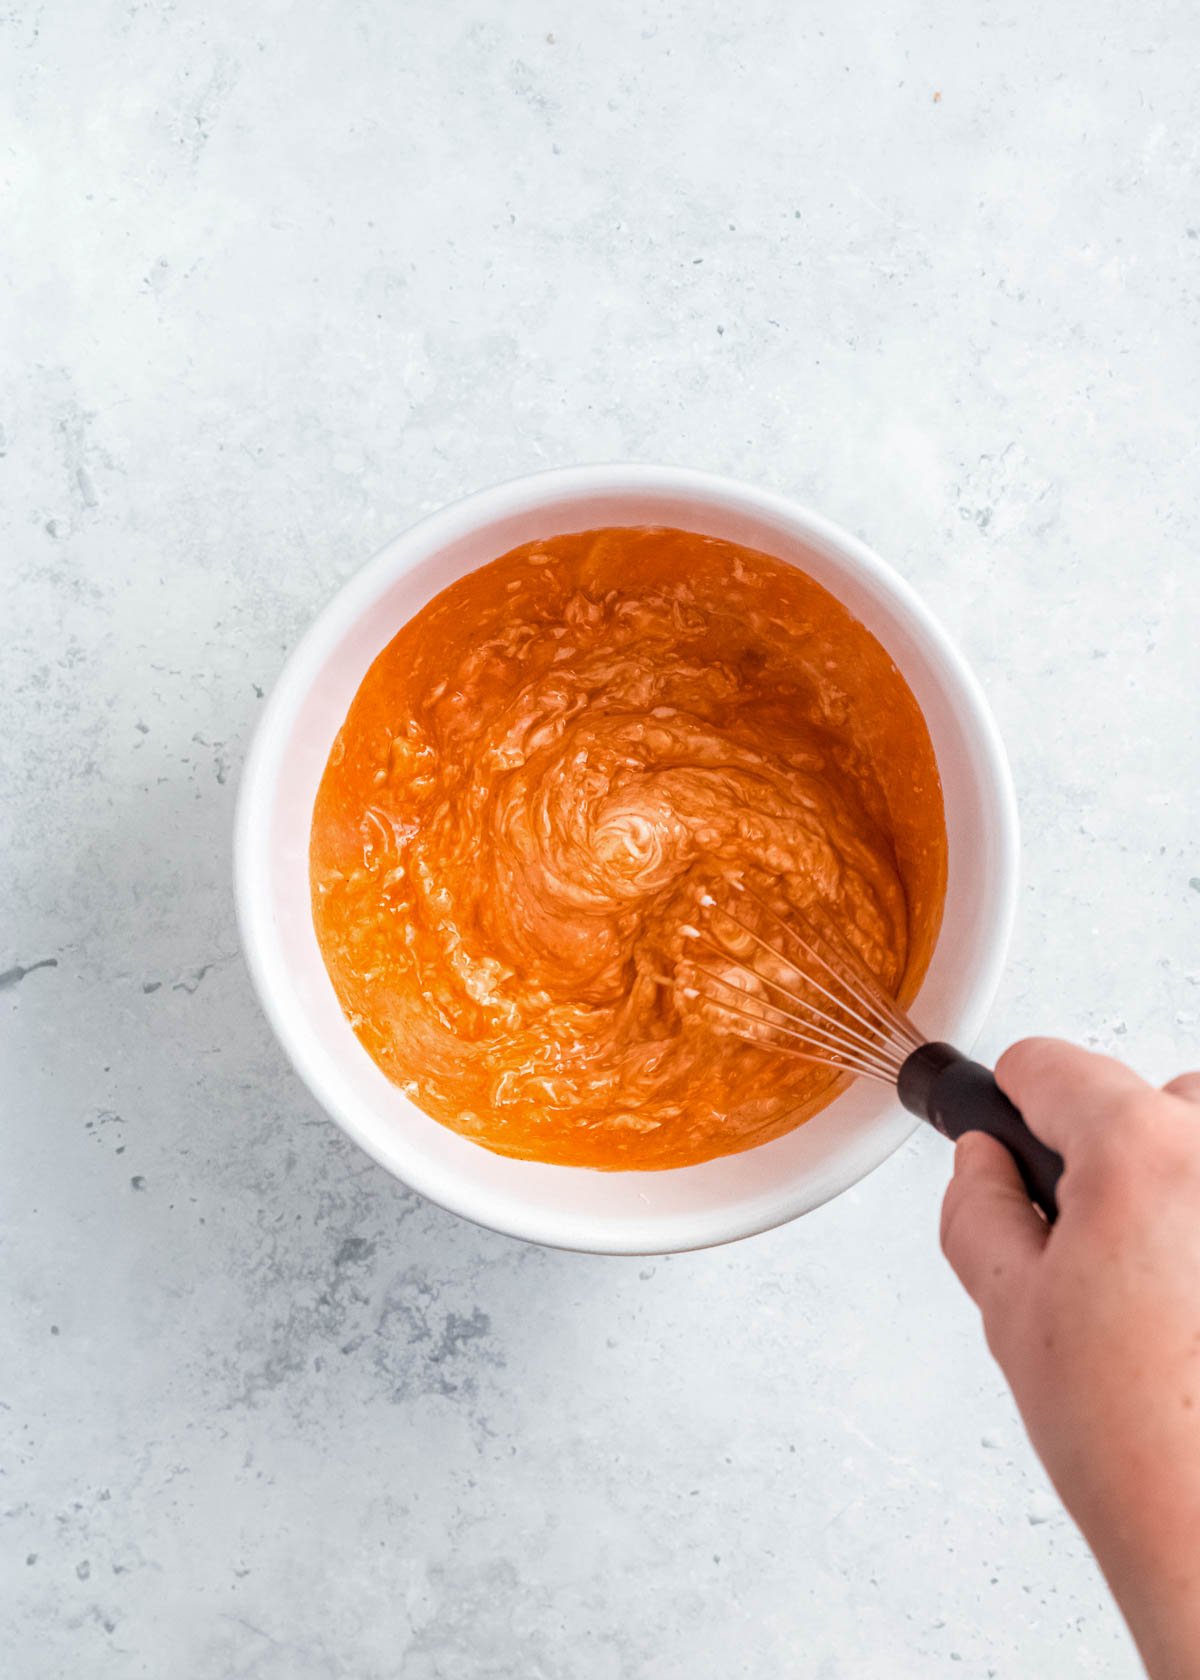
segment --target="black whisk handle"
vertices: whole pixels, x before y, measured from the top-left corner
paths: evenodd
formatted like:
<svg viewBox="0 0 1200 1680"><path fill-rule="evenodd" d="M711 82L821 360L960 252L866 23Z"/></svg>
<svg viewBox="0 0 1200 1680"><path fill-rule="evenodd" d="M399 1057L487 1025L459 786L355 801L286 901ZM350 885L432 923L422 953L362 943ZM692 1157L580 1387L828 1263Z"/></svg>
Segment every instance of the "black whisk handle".
<svg viewBox="0 0 1200 1680"><path fill-rule="evenodd" d="M953 1141L969 1130L981 1130L998 1139L1014 1158L1030 1198L1053 1224L1057 1216L1057 1185L1063 1170L1063 1158L1034 1135L1015 1106L1002 1093L992 1072L945 1043L934 1042L923 1045L909 1056L899 1072L897 1087L901 1101L909 1111L929 1121L942 1134Z"/></svg>

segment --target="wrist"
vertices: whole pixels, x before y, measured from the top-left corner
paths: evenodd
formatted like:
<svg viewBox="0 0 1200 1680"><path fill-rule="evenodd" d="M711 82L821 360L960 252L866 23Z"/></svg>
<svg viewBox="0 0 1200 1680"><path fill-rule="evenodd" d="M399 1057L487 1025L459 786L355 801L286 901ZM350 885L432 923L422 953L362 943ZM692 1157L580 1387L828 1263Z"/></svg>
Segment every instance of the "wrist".
<svg viewBox="0 0 1200 1680"><path fill-rule="evenodd" d="M1200 1675L1200 1505L1181 1510L1169 1496L1147 1499L1144 1490L1131 1513L1127 1503L1118 1515L1103 1514L1079 1523L1136 1643L1151 1680L1196 1680Z"/></svg>

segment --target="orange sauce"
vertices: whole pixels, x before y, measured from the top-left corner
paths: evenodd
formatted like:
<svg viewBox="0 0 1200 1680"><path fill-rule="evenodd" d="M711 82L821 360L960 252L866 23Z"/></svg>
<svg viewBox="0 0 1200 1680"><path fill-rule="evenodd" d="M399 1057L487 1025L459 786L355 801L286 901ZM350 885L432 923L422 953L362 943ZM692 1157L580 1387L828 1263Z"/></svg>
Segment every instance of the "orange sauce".
<svg viewBox="0 0 1200 1680"><path fill-rule="evenodd" d="M676 529L616 528L561 536L521 547L452 584L401 629L367 672L333 748L315 802L310 854L313 915L322 953L341 1004L368 1054L429 1115L500 1154L605 1169L670 1168L749 1148L792 1129L831 1099L841 1080L834 1071L719 1032L672 981L700 890L733 875L755 884L785 915L789 905L830 916L885 985L904 1000L915 992L935 944L945 890L946 842L940 781L928 731L913 695L882 646L833 596L797 569L757 552Z"/></svg>

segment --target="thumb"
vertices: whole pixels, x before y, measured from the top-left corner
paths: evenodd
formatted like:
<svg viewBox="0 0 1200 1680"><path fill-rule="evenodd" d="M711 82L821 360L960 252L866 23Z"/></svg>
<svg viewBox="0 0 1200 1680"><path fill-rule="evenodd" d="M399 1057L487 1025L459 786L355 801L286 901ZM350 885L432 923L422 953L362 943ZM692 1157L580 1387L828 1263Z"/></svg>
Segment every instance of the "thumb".
<svg viewBox="0 0 1200 1680"><path fill-rule="evenodd" d="M1002 1310L1021 1291L1028 1268L1040 1256L1050 1230L1029 1200L1013 1158L1001 1144L985 1133L970 1130L959 1139L955 1153L955 1170L943 1202L940 1233L943 1252L963 1286L987 1318L993 1309Z"/></svg>

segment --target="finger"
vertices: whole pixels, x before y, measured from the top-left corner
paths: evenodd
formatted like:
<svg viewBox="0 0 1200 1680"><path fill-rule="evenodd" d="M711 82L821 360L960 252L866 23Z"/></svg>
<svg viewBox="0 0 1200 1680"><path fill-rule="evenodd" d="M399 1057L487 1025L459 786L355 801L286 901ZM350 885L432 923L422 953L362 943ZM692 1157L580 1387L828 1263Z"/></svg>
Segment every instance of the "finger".
<svg viewBox="0 0 1200 1680"><path fill-rule="evenodd" d="M1013 1159L1002 1145L985 1133L971 1131L959 1138L955 1153L955 1170L943 1203L941 1226L942 1250L965 1289L987 1317L1023 1290L1029 1267L1039 1258L1050 1230L1030 1202Z"/></svg>
<svg viewBox="0 0 1200 1680"><path fill-rule="evenodd" d="M1028 1038L1013 1045L1000 1057L995 1070L997 1082L1022 1114L1033 1133L1065 1156L1100 1130L1124 1101L1153 1088L1121 1062L1057 1039Z"/></svg>
<svg viewBox="0 0 1200 1680"><path fill-rule="evenodd" d="M1178 1097L1190 1103L1200 1105L1200 1071L1193 1071L1176 1076L1162 1087L1164 1093Z"/></svg>

